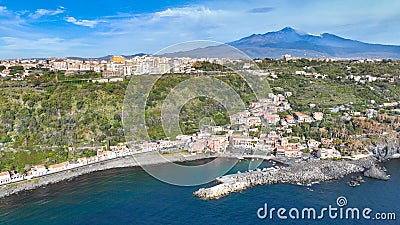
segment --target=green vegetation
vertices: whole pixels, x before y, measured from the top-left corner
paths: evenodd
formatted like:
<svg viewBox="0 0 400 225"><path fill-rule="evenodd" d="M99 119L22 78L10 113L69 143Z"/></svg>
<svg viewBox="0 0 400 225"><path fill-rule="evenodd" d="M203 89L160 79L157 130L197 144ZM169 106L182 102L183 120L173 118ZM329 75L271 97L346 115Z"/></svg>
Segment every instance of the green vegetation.
<svg viewBox="0 0 400 225"><path fill-rule="evenodd" d="M0 171L13 169L22 171L32 165L43 163L47 165L94 154L92 151L67 152L68 146L104 146L108 141L111 145L124 141L122 122L122 105L128 81L102 84L88 82L88 80L101 77L99 73L89 72L69 74L32 68L32 74L23 81L11 81L10 77L0 78L0 147L6 146L5 150L13 149L13 151L0 151ZM298 110L309 115L313 112L320 111L325 113L324 119L310 124L304 123L292 127L292 133L284 135L316 139L327 138L338 138L337 145L343 144L352 149L362 149L363 145L353 138L358 135L384 132L376 128L400 130L398 115L392 108L379 108L379 113L385 116L362 120L352 119L346 120L343 112L333 112L329 109L342 105L350 112L364 112L385 102L398 101L400 97L400 62L385 60L378 62L359 63L355 61L342 61L330 62L301 60L287 61L266 59L257 62L261 68L277 75L277 79L268 78L270 88L281 87L285 90L278 93L290 91L294 94L287 98L294 110L278 113L281 118ZM153 139L166 139L161 123L161 109L163 101L174 87L183 81L199 75L195 74L165 74L157 82L151 92L146 103L146 121L149 135ZM191 100L183 106L179 116L181 130L187 134L198 132L201 120L208 116L217 125L224 125L230 122L226 110L218 101L204 97L198 97ZM224 71L219 74L215 73L214 77L225 82L238 93L247 106L255 100L255 96L241 77L230 72L221 66L210 63L197 63L195 67L204 71ZM357 82L352 79L345 79L351 76L365 76L368 74L378 79L373 82ZM312 76L294 75L296 71L325 74L326 78L316 78ZM252 131L250 135L258 136L261 132L265 133L273 128L267 127L259 127L258 132ZM10 69L13 74L23 72L23 68L17 66ZM368 136L369 141L376 141L373 136ZM5 70L0 65L0 71ZM314 108L309 106L315 104Z"/></svg>
<svg viewBox="0 0 400 225"><path fill-rule="evenodd" d="M148 101L146 107L146 120L150 137L153 140L165 139L166 135L164 134L161 122L161 109L163 101L174 87L183 81L197 76L198 75L178 74L165 74L157 81L148 97ZM192 134L199 131L200 120L206 117L211 117L216 125L224 125L230 122L226 109L221 104L214 100L206 97L198 97L191 100L183 106L180 115L180 126L183 133L188 134ZM215 76L215 78L222 80L236 91L248 107L251 101L257 100L248 85L239 75L230 73L223 76Z"/></svg>

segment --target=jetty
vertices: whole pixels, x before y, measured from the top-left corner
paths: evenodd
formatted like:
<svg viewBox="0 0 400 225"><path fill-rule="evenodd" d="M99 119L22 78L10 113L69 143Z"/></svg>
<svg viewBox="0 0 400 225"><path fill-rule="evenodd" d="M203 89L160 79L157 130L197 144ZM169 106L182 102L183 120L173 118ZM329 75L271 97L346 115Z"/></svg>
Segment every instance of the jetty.
<svg viewBox="0 0 400 225"><path fill-rule="evenodd" d="M240 191L258 185L264 185L282 183L298 184L305 185L317 182L321 182L341 179L345 176L354 173L362 172L372 167L373 161L368 159L368 160L347 161L319 160L315 160L304 162L294 163L288 166L284 167L283 166L265 170L259 170L227 175L216 179L216 180L221 183L209 188L201 188L193 193L196 196L202 199L217 199L225 196L231 193Z"/></svg>

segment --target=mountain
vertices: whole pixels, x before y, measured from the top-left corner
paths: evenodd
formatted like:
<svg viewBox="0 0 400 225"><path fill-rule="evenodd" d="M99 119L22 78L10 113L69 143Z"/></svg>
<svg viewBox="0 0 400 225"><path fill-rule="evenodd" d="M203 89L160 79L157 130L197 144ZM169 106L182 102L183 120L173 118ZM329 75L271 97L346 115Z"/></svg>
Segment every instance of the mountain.
<svg viewBox="0 0 400 225"><path fill-rule="evenodd" d="M286 27L281 30L273 32L269 32L264 34L255 34L226 44L235 47L248 55L252 58L280 58L285 54L289 54L295 57L318 58L326 57L341 58L383 58L400 59L400 46L385 45L377 44L371 44L344 38L332 34L326 33L318 35L313 35L298 31L290 27ZM167 54L167 56L185 57L224 57L231 56L231 58L237 58L238 52L225 46L222 45L196 49L189 51L176 52L171 54Z"/></svg>
<svg viewBox="0 0 400 225"><path fill-rule="evenodd" d="M262 34L255 34L226 44L228 44L235 47L246 53L253 58L263 58L267 57L274 58L278 58L285 54L289 54L296 57L309 57L313 58L320 57L351 58L389 58L400 59L400 46L385 45L377 44L371 44L349 39L346 39L332 34L326 33L315 35L300 32L290 27L286 27L279 31Z"/></svg>
<svg viewBox="0 0 400 225"><path fill-rule="evenodd" d="M110 60L110 58L114 55L108 55L106 56L105 56L94 58L75 57L66 57L67 59L80 60L86 60L90 59L101 60ZM148 55L149 54L141 53L137 53L139 54L129 55L122 55L123 57L128 58L132 58L132 57Z"/></svg>

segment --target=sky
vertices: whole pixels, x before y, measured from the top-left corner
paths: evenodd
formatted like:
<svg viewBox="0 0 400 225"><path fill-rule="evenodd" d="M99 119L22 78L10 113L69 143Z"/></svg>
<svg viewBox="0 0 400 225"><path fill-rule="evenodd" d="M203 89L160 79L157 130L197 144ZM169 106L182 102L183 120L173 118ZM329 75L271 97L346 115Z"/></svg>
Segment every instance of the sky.
<svg viewBox="0 0 400 225"><path fill-rule="evenodd" d="M148 0L144 1L132 0L104 0L88 1L66 0L0 0L0 59L44 57L99 57L107 55L129 55L139 53L154 53L170 45L193 40L207 40L227 43L254 34L262 34L289 26L301 31L314 34L329 33L356 40L373 43L400 45L400 1L396 0L280 0L229 0L213 0L205 1L191 0L162 1Z"/></svg>

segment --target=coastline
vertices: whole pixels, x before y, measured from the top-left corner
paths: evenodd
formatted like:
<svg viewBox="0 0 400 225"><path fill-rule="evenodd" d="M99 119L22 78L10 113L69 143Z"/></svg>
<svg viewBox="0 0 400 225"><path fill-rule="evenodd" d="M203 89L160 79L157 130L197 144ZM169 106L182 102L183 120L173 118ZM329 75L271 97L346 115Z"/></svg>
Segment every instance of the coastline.
<svg viewBox="0 0 400 225"><path fill-rule="evenodd" d="M215 179L221 183L209 188L201 188L192 194L203 199L216 199L238 191L244 190L253 186L260 185L265 185L277 183L308 184L308 183L328 181L341 179L350 173L367 171L375 165L376 161L371 158L367 159L346 161L348 160L335 161L329 160L317 160L309 162L300 162L292 164L286 164L274 158L256 155L251 155L243 158L257 158L267 160L272 160L287 166L280 170L266 171L251 171L239 174L231 174ZM117 158L99 162L55 173L49 174L44 176L5 185L0 187L0 199L20 192L32 190L44 186L71 179L86 174L94 173L93 172L119 168L137 167L145 164L139 165L136 158L141 162L146 162L146 165L162 165L166 161L154 156L160 154L157 152L145 152L122 158ZM218 157L233 158L239 158L234 154L198 154L194 155L186 154L167 154L163 156L171 162L187 162L205 159L210 159ZM318 172L326 168L337 169L323 178L317 176ZM290 172L282 177L282 171ZM267 174L267 179L259 179ZM306 178L307 172L309 177L310 179ZM337 171L338 167L342 170ZM351 168L344 169L349 166ZM303 165L308 163L308 166ZM340 164L339 166L334 164Z"/></svg>
<svg viewBox="0 0 400 225"><path fill-rule="evenodd" d="M348 161L344 160L339 161L327 160L315 160L307 162L301 162L292 164L286 167L282 167L277 169L250 171L242 173L226 175L216 179L221 183L208 188L201 188L194 192L193 195L201 199L209 200L221 198L232 193L244 190L254 186L275 184L282 183L287 183L297 185L308 185L314 183L336 180L341 180L346 176L355 173L365 172L369 171L371 174L371 178L381 179L381 174L375 175L379 169L375 167L376 162L371 158L368 159Z"/></svg>
<svg viewBox="0 0 400 225"><path fill-rule="evenodd" d="M86 174L92 173L97 171L101 171L110 169L119 168L135 167L140 166L135 158L140 158L140 161L146 160L146 165L160 165L166 162L158 159L160 158L154 156L157 152L148 152L146 153L140 153L130 157L112 159L91 164L55 173L49 174L44 176L5 185L0 187L0 199L21 192L36 189L43 186L56 183ZM163 156L171 162L186 162L204 159L209 159L214 158L219 156L217 155L206 154L188 155L184 155L168 154Z"/></svg>

